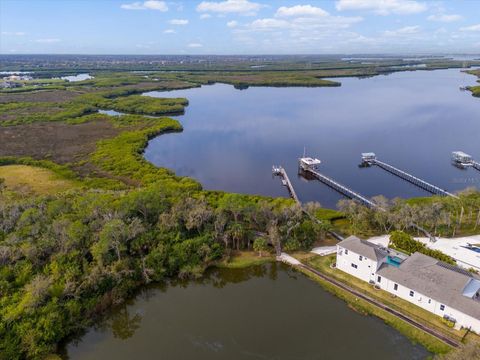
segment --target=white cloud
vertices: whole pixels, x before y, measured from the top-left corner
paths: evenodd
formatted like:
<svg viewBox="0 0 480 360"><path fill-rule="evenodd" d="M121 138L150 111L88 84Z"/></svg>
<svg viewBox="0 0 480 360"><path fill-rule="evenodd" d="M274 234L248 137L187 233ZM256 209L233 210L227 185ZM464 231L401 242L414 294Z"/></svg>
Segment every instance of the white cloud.
<svg viewBox="0 0 480 360"><path fill-rule="evenodd" d="M227 26L231 28L238 26L238 22L234 20L227 22Z"/></svg>
<svg viewBox="0 0 480 360"><path fill-rule="evenodd" d="M36 39L35 42L40 43L56 43L61 41L60 39L56 38L44 38L40 39Z"/></svg>
<svg viewBox="0 0 480 360"><path fill-rule="evenodd" d="M13 32L3 31L2 30L1 35L10 36L23 36L27 34L24 32Z"/></svg>
<svg viewBox="0 0 480 360"><path fill-rule="evenodd" d="M191 48L199 48L203 47L203 45L199 43L192 43L188 44L188 47Z"/></svg>
<svg viewBox="0 0 480 360"><path fill-rule="evenodd" d="M167 29L162 33L167 34L172 34L176 33L176 31L172 29Z"/></svg>
<svg viewBox="0 0 480 360"><path fill-rule="evenodd" d="M168 7L166 3L167 2L155 0L146 0L148 1L140 2L135 2L127 4L123 4L122 3L121 8L127 10L155 10L159 11L164 12L168 11Z"/></svg>
<svg viewBox="0 0 480 360"><path fill-rule="evenodd" d="M185 19L173 19L169 21L170 24L175 25L187 25L189 22L189 20Z"/></svg>
<svg viewBox="0 0 480 360"><path fill-rule="evenodd" d="M423 12L427 9L427 5L425 3L412 0L338 0L336 4L336 9L340 11L349 10L361 10L372 11L380 15L399 14L411 14Z"/></svg>
<svg viewBox="0 0 480 360"><path fill-rule="evenodd" d="M457 14L450 14L452 15L444 14L434 14L429 16L426 18L430 21L445 22L453 22L458 21L462 19L462 16Z"/></svg>
<svg viewBox="0 0 480 360"><path fill-rule="evenodd" d="M408 35L417 34L420 30L420 26L407 26L394 30L388 30L384 32L385 37L386 36L404 36Z"/></svg>
<svg viewBox="0 0 480 360"><path fill-rule="evenodd" d="M282 29L288 28L292 26L291 23L285 20L276 19L272 18L265 18L263 19L258 19L253 21L249 26L252 30L267 30Z"/></svg>
<svg viewBox="0 0 480 360"><path fill-rule="evenodd" d="M319 17L314 15L310 17L305 16L301 17L278 19L280 18L269 18L257 19L246 25L245 30L254 31L267 31L283 29L290 29L299 32L305 33L305 36L308 36L308 32L320 29L323 31L334 31L347 28L353 24L364 20L360 17L347 17L326 15Z"/></svg>
<svg viewBox="0 0 480 360"><path fill-rule="evenodd" d="M210 14L206 13L200 15L200 19L207 19L212 17Z"/></svg>
<svg viewBox="0 0 480 360"><path fill-rule="evenodd" d="M202 12L212 12L224 14L229 13L237 13L245 15L255 15L264 5L246 0L224 0L226 1L217 2L203 1L196 7L197 11Z"/></svg>
<svg viewBox="0 0 480 360"><path fill-rule="evenodd" d="M320 8L309 5L296 5L291 7L287 7L283 6L278 9L275 16L280 17L299 17L297 16L318 17L327 16L330 14L324 10Z"/></svg>
<svg viewBox="0 0 480 360"><path fill-rule="evenodd" d="M464 27L460 28L460 31L480 31L480 24L475 24L477 25L467 26L469 27Z"/></svg>

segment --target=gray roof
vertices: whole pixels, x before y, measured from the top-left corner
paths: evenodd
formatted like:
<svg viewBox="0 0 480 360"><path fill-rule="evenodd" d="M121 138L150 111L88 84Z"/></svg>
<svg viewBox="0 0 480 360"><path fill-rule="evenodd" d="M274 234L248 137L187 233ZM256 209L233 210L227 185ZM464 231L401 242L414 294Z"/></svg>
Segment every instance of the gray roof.
<svg viewBox="0 0 480 360"><path fill-rule="evenodd" d="M337 244L341 247L347 249L355 253L363 256L367 258L372 260L377 261L387 255L387 251L374 244L367 241L362 240L354 236L350 236Z"/></svg>
<svg viewBox="0 0 480 360"><path fill-rule="evenodd" d="M480 302L463 295L464 290L475 278L473 275L462 269L452 266L420 253L415 253L403 261L398 268L384 263L376 273L388 279L435 300L447 306L460 311L480 320Z"/></svg>

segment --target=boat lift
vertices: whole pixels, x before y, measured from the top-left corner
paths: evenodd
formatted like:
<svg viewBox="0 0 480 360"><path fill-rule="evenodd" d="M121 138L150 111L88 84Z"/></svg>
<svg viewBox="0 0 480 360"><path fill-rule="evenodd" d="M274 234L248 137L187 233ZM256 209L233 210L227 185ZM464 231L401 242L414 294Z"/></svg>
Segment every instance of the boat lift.
<svg viewBox="0 0 480 360"><path fill-rule="evenodd" d="M466 169L464 168L472 167L475 169L480 171L480 163L474 160L471 155L464 153L466 152L460 151L453 151L452 154L451 160L453 165L461 169Z"/></svg>

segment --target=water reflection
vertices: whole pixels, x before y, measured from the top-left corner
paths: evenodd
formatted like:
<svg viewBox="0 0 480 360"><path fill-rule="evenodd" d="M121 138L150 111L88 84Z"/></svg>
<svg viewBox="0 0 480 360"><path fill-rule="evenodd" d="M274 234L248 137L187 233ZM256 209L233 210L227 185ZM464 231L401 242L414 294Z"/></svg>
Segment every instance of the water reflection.
<svg viewBox="0 0 480 360"><path fill-rule="evenodd" d="M112 330L112 333L115 338L123 339L124 340L132 337L136 330L139 330L142 317L139 313L130 314L127 305L124 305L115 312L107 322L106 326Z"/></svg>
<svg viewBox="0 0 480 360"><path fill-rule="evenodd" d="M326 292L319 286L301 274L282 264L269 264L245 269L209 269L204 278L188 281L180 280L161 285L144 288L133 300L113 311L102 324L89 330L78 340L67 345L65 358L86 360L93 359L185 359L212 360L275 359L279 360L302 359L386 359L423 359L429 354L421 347L414 344L378 319L364 316L350 310L343 301Z"/></svg>
<svg viewBox="0 0 480 360"><path fill-rule="evenodd" d="M75 82L87 80L94 78L89 74L85 73L84 74L80 74L69 76L65 76L60 78L63 80L65 80L69 82Z"/></svg>
<svg viewBox="0 0 480 360"><path fill-rule="evenodd" d="M208 189L275 196L289 196L278 180L271 177L271 165L282 165L286 168L301 200L305 201L318 200L323 206L334 207L341 196L324 185L296 177L298 158L306 145L308 154L322 159L321 171L340 182L369 197L381 194L391 198L396 197L429 196L426 192L377 168L363 169L358 167L361 152L374 151L379 158L445 189L453 191L466 188L462 181L479 186L480 173L471 169L461 172L450 164L450 151L462 150L480 159L480 144L477 137L480 132L480 100L469 93L458 90L460 86L475 84L476 78L457 69L433 71L411 71L362 79L350 78L340 79L342 86L333 88L252 88L240 91L229 85L219 84L192 89L168 92L152 92L151 96L189 98L189 103L185 115L178 118L184 127L183 133L160 136L150 142L145 153L146 159L157 165L172 169L179 175L195 177Z"/></svg>

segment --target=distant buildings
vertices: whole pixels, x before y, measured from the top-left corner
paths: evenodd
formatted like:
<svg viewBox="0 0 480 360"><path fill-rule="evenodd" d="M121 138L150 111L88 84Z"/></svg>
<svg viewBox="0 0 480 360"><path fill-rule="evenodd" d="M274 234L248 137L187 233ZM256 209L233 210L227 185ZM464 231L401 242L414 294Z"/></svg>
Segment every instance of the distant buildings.
<svg viewBox="0 0 480 360"><path fill-rule="evenodd" d="M33 79L31 76L27 75L18 75L14 74L3 78L3 80L8 82L15 81L28 81Z"/></svg>
<svg viewBox="0 0 480 360"><path fill-rule="evenodd" d="M21 84L17 82L5 81L1 81L0 84L0 88L15 88L23 86Z"/></svg>
<svg viewBox="0 0 480 360"><path fill-rule="evenodd" d="M24 85L19 81L28 81L33 79L32 77L28 75L10 74L5 74L9 76L6 76L0 79L0 88L15 88L20 87Z"/></svg>
<svg viewBox="0 0 480 360"><path fill-rule="evenodd" d="M366 241L351 236L337 244L337 268L364 281L371 283L394 295L420 307L453 323L456 328L468 328L480 334L480 278L466 270L453 266L419 253L408 256Z"/></svg>

